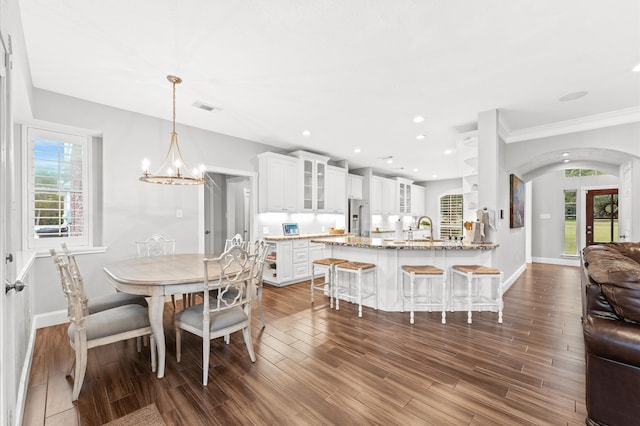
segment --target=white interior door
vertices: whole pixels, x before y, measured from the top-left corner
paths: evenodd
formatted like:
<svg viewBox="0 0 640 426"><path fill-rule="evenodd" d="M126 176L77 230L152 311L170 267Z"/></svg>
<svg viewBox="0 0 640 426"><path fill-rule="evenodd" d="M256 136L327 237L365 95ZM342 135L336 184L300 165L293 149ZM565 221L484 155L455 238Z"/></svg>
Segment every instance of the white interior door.
<svg viewBox="0 0 640 426"><path fill-rule="evenodd" d="M2 39L0 45L0 100L0 257L0 277L5 287L9 284L13 284L16 277L15 264L12 259L14 253L11 238L13 232L10 228L10 220L13 203L12 194L14 162L11 149L9 145L12 134L9 87L9 59ZM16 396L17 390L16 385L19 372L15 371L16 360L15 343L16 336L15 329L15 314L14 310L16 295L15 289L7 292L3 291L0 300L1 323L0 328L0 376L1 381L0 396L1 424L11 425L15 423Z"/></svg>

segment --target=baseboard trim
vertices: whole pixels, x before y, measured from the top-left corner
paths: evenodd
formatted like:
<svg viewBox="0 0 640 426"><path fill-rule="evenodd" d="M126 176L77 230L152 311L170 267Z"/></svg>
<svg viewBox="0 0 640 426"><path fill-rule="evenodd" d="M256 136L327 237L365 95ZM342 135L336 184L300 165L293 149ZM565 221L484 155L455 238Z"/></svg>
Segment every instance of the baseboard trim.
<svg viewBox="0 0 640 426"><path fill-rule="evenodd" d="M35 342L36 332L35 322L33 320L27 345L27 350L25 356L25 361L23 364L18 388L16 398L15 426L22 426L26 399L30 372Z"/></svg>
<svg viewBox="0 0 640 426"><path fill-rule="evenodd" d="M563 259L555 258L550 258L532 257L532 263L543 263L556 265L567 266L571 266L580 267L580 258L575 259L571 259L567 258Z"/></svg>
<svg viewBox="0 0 640 426"><path fill-rule="evenodd" d="M33 320L35 329L38 329L51 326L67 323L69 322L67 310L60 310L58 311L54 311L41 314L35 315Z"/></svg>
<svg viewBox="0 0 640 426"><path fill-rule="evenodd" d="M526 270L526 263L522 265L514 272L514 273L503 282L503 295L513 284Z"/></svg>

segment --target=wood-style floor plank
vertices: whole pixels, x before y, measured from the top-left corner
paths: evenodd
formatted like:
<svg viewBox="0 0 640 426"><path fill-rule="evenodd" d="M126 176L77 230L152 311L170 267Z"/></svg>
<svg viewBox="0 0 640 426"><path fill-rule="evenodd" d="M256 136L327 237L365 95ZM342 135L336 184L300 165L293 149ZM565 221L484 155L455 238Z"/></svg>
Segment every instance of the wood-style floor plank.
<svg viewBox="0 0 640 426"><path fill-rule="evenodd" d="M24 419L24 425L63 424L101 425L154 402L167 425L217 425L240 424L318 425L403 424L448 425L584 425L585 409L584 351L581 326L580 269L555 265L531 264L505 295L504 322L498 325L495 312L473 313L473 325L466 324L466 312L447 313L447 324L440 324L440 313L417 312L415 325L410 325L408 313L391 313L365 308L361 319L357 317L357 305L343 302L339 312L329 308L328 298L316 294L314 306L310 303L308 282L280 288L265 286L262 297L267 328L261 329L255 308L251 331L258 361L251 364L241 334L235 333L227 346L222 339L212 340L208 387L202 387L202 349L200 337L183 333L183 361L175 362L175 331L172 324L174 312L171 303L166 304L164 316L167 351L166 377L160 380L151 372L149 346L138 353L134 339L89 351L87 374L78 402L71 403L72 377L64 377L73 357L64 325L37 330Z"/></svg>

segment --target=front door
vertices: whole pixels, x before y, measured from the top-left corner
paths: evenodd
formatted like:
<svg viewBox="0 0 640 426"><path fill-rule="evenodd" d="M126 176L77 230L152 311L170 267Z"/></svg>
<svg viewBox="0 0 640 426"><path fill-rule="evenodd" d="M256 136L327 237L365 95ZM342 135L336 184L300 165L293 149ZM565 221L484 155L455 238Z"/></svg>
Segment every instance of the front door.
<svg viewBox="0 0 640 426"><path fill-rule="evenodd" d="M618 241L618 189L601 189L599 190L589 190L586 194L586 245Z"/></svg>

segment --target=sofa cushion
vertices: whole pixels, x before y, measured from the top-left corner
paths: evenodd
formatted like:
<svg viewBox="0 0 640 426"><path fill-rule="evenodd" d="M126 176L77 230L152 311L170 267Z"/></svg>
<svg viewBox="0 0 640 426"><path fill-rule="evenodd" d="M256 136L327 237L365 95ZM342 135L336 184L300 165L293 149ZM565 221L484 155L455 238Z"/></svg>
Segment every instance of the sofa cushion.
<svg viewBox="0 0 640 426"><path fill-rule="evenodd" d="M588 273L592 280L599 284L605 297L620 318L629 321L640 323L640 264L630 258L619 253L615 255L608 250L603 250L596 254L594 249L584 256L588 258Z"/></svg>
<svg viewBox="0 0 640 426"><path fill-rule="evenodd" d="M616 250L625 256L630 258L636 262L640 264L640 243L610 243L606 246Z"/></svg>

